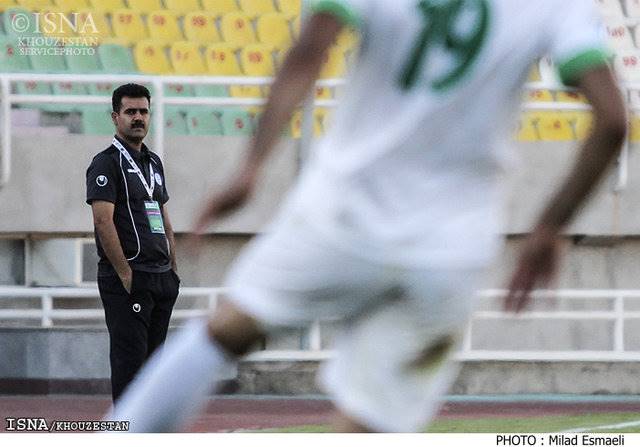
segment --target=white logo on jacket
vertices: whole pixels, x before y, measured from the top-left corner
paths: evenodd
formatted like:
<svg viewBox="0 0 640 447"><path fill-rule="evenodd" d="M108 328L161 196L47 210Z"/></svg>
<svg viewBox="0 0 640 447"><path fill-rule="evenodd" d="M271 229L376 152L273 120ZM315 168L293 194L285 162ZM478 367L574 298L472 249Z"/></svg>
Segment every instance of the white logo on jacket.
<svg viewBox="0 0 640 447"><path fill-rule="evenodd" d="M154 178L155 176L155 180L158 185L162 186L163 182L161 175L159 173L155 173Z"/></svg>
<svg viewBox="0 0 640 447"><path fill-rule="evenodd" d="M107 185L108 183L108 178L104 175L99 175L96 179L96 184L101 187L103 187Z"/></svg>

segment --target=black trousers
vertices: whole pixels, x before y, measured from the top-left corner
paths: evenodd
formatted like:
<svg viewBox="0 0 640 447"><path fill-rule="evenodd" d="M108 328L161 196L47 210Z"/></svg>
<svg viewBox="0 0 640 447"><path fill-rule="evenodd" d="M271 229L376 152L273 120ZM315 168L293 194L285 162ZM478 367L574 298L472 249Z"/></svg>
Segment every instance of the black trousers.
<svg viewBox="0 0 640 447"><path fill-rule="evenodd" d="M180 281L176 273L171 270L163 273L151 273L140 271L133 271L131 294L128 293L117 275L98 277L98 286L105 313L106 322L109 334L112 396L115 402L135 376L146 360L165 340L171 315L178 293Z"/></svg>

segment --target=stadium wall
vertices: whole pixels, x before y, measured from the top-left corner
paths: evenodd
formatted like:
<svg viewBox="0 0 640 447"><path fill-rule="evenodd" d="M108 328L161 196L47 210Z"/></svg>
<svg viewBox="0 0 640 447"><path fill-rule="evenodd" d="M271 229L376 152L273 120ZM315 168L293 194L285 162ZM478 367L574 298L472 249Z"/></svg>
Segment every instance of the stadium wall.
<svg viewBox="0 0 640 447"><path fill-rule="evenodd" d="M63 234L89 233L93 231L89 208L84 204L85 184L85 171L93 155L110 144L110 137L74 134L54 133L48 128L34 127L15 131L13 142L12 179L0 193L3 211L0 215L0 234L29 233L33 232ZM246 139L239 137L168 136L165 155L166 173L172 199L169 204L175 229L180 233L190 230L194 211L210 190L226 184L246 149ZM528 230L540 207L554 190L576 154L575 143L514 143L513 152L520 162L504 174L504 179L510 192L504 233L521 234ZM632 174L640 171L637 147L631 147L629 158L629 182L626 189L618 193L614 192L616 180L615 171L604 183L595 198L568 232L596 236L640 235L640 219L635 218L640 210L640 179ZM285 139L268 164L254 199L248 207L215 228L217 233L255 233L271 215L296 175L298 163L294 140Z"/></svg>
<svg viewBox="0 0 640 447"><path fill-rule="evenodd" d="M90 394L109 394L108 338L105 329L91 328L39 329L17 328L1 328L0 336L0 394L50 394L67 393ZM450 393L459 395L506 394L640 394L640 382L636 380L640 372L640 362L517 362L491 361L475 362L462 362L461 372ZM238 367L224 371L225 393L294 395L322 393L314 380L320 363L316 361L244 361Z"/></svg>

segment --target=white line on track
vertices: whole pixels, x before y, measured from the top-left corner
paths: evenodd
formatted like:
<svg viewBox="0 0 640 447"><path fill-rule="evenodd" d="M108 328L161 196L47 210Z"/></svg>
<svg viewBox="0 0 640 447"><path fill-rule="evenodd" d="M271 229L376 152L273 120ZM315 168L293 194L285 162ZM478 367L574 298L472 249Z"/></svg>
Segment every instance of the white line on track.
<svg viewBox="0 0 640 447"><path fill-rule="evenodd" d="M594 431L602 431L612 429L620 429L632 427L640 426L640 420L634 421L616 424L591 427L576 428L562 431L565 433L576 433Z"/></svg>

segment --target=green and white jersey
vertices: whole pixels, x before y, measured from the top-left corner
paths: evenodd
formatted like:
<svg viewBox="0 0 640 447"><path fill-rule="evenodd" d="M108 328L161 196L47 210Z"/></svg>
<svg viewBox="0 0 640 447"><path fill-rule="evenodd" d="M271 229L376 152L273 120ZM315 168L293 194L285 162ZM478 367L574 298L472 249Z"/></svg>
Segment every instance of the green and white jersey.
<svg viewBox="0 0 640 447"><path fill-rule="evenodd" d="M312 12L332 14L361 30L362 40L359 56L352 69L328 134L314 149L307 176L317 180L302 179L309 195L320 190L313 212L319 227L366 245L379 246L388 260L423 262L431 254L441 253L433 259L468 260L470 250L491 252L488 245L499 228L499 194L494 184L506 158L501 142L507 141L517 117L522 88L533 62L547 54L553 58L565 83L574 85L585 71L608 62L603 28L593 0L312 0ZM389 247L400 247L395 254Z"/></svg>

